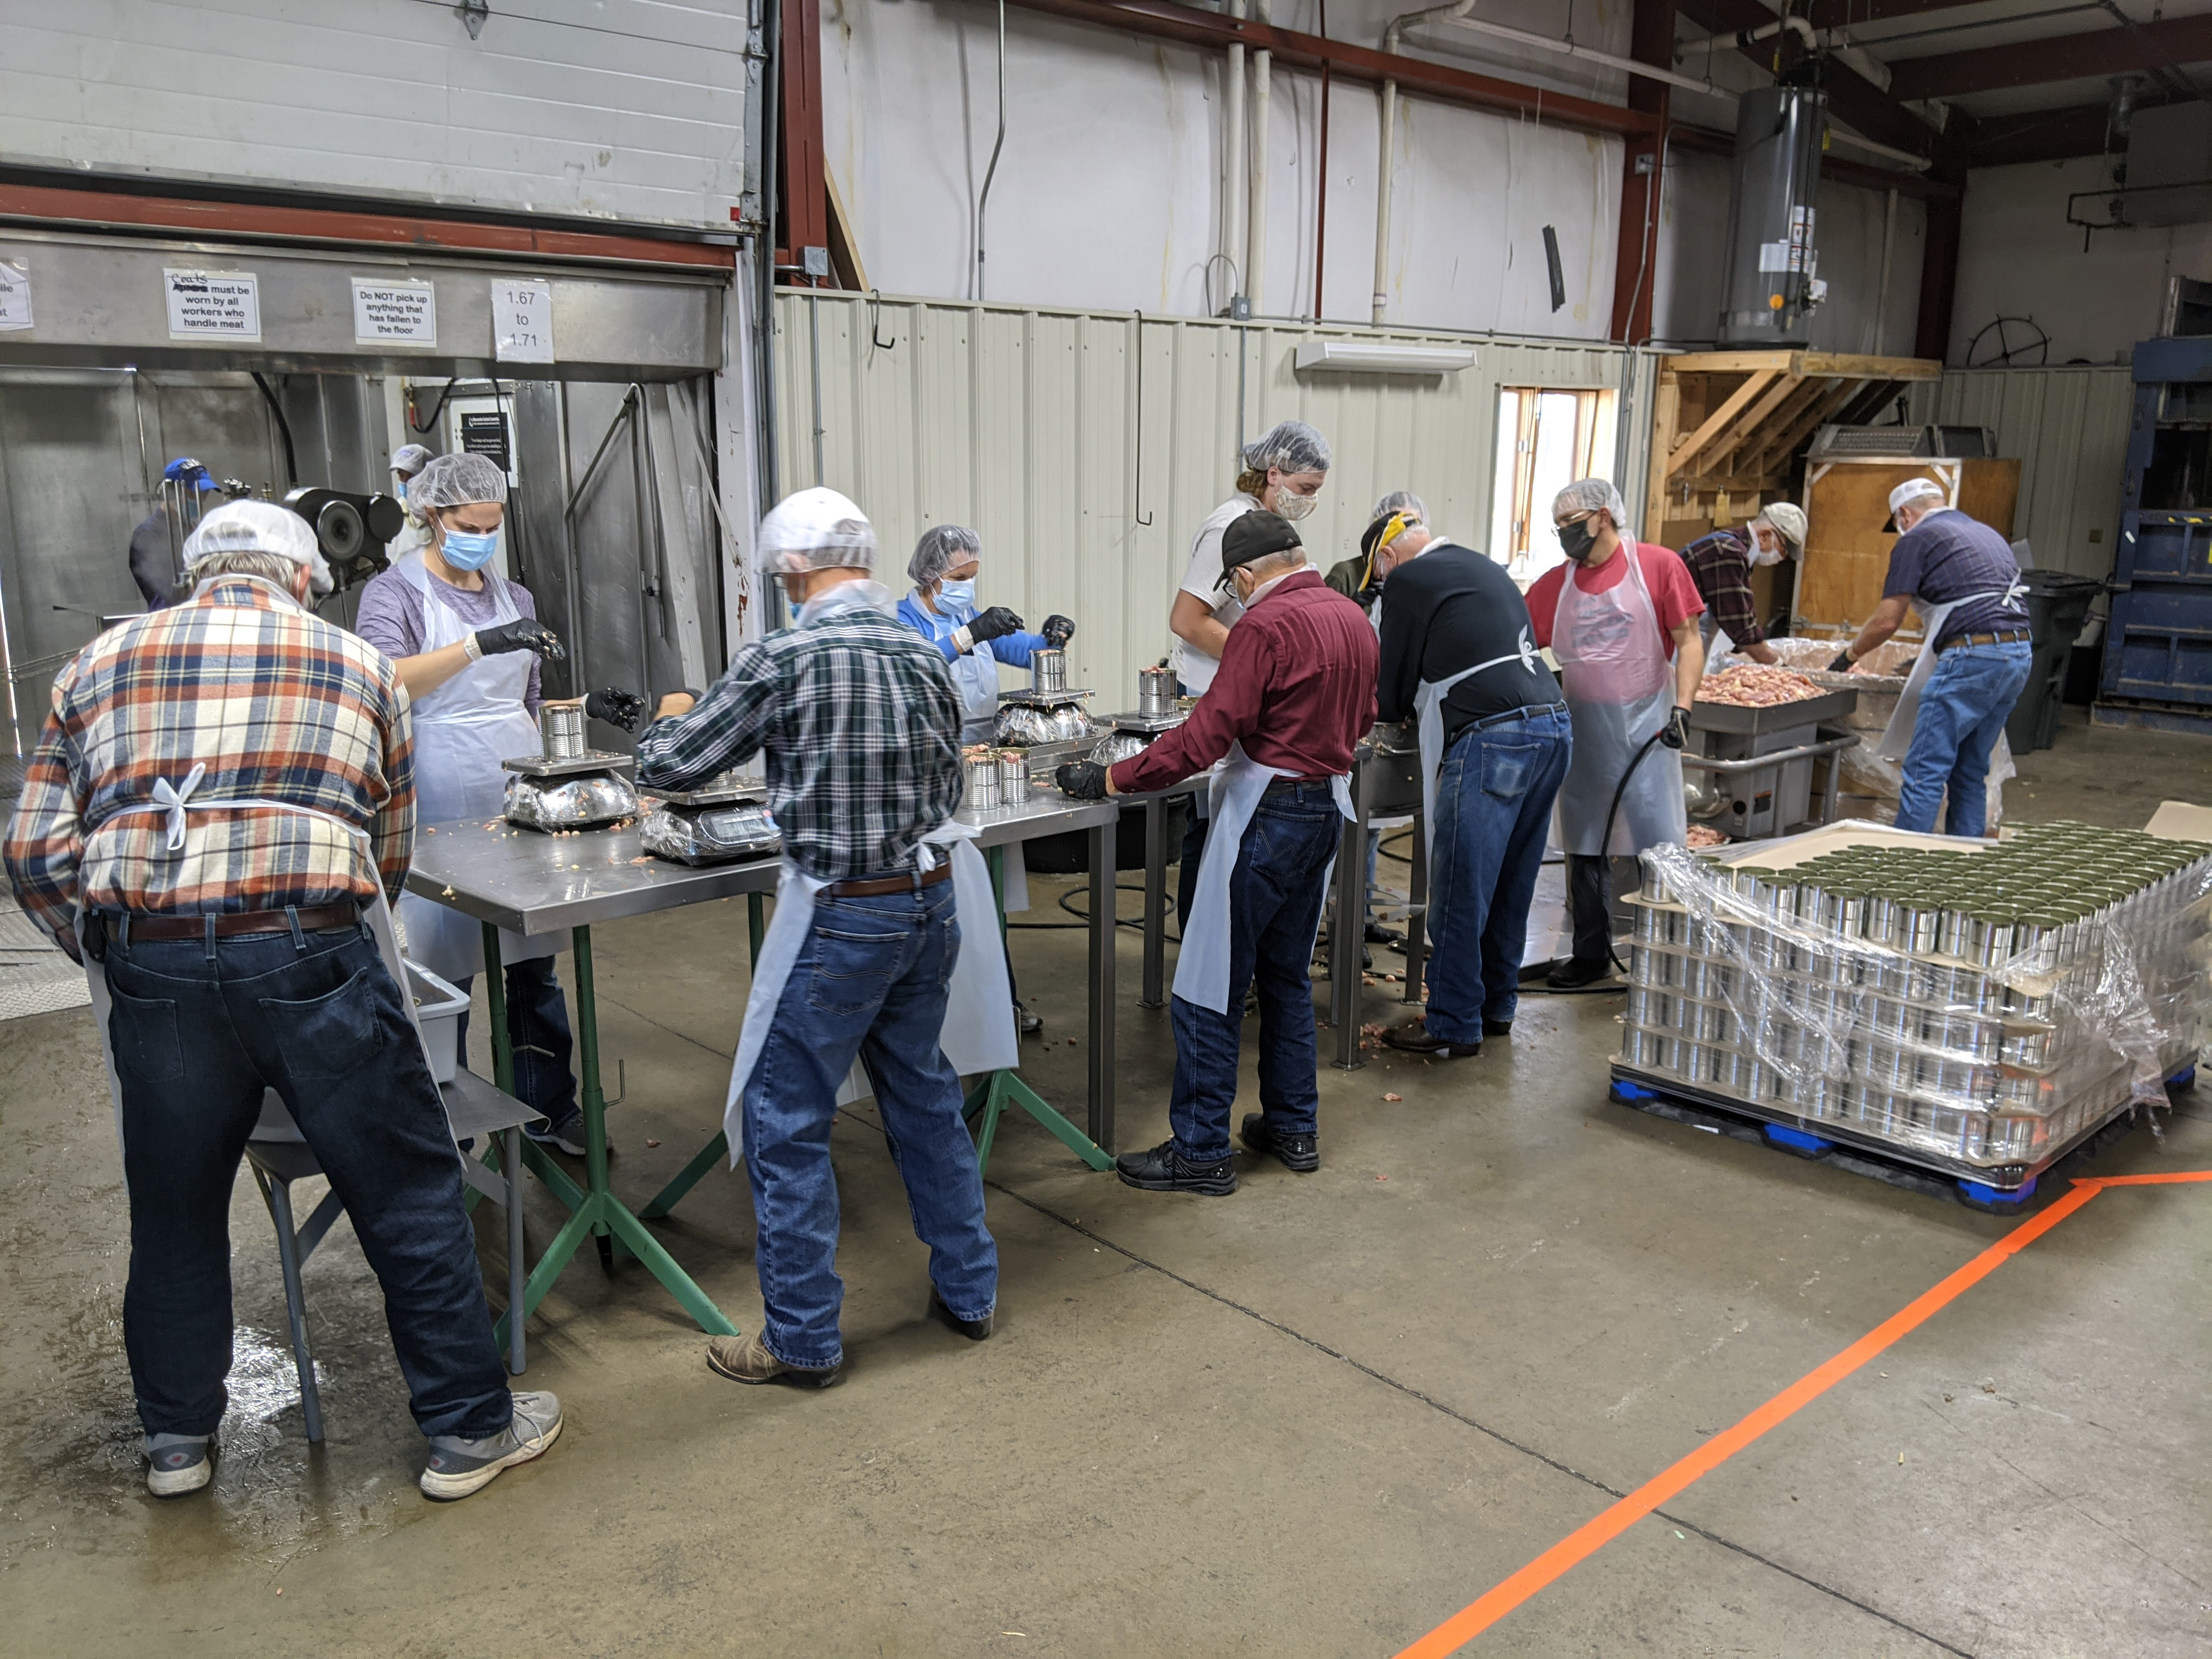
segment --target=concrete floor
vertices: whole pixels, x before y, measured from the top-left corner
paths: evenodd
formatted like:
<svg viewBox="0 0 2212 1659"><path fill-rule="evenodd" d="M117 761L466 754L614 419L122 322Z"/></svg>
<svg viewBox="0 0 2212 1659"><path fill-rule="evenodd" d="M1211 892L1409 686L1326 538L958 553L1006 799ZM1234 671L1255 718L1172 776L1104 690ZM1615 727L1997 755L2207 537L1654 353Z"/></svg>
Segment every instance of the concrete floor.
<svg viewBox="0 0 2212 1659"><path fill-rule="evenodd" d="M1871 1328L2018 1224L1617 1108L1604 1098L1619 998L1530 999L1512 1036L1468 1062L1322 1072L1324 1169L1309 1178L1250 1164L1228 1200L1148 1196L1088 1172L1024 1121L1002 1133L988 1200L1005 1265L1000 1335L975 1346L924 1321L924 1256L866 1109L838 1127L849 1381L827 1395L738 1389L708 1372L700 1337L638 1267L573 1264L532 1326L528 1384L562 1394L569 1426L556 1451L458 1507L426 1504L411 1484L421 1459L369 1276L343 1224L307 1270L330 1441L312 1455L302 1439L269 1224L249 1182L234 1204L240 1365L214 1488L169 1505L143 1497L118 1324L127 1222L94 1032L82 1010L0 1024L0 1621L14 1654L1392 1654ZM2197 1656L2212 1648L2212 1409L2206 1398L2212 1187L2110 1189L1973 1291L1507 1616L1468 1650L1476 1655ZM715 1125L744 992L742 908L714 905L599 931L605 1047L628 1063L615 1181L635 1201L656 1189ZM2069 727L2059 749L2024 761L2014 813L2140 823L2165 796L2212 801L2212 742ZM742 1326L758 1319L744 1182L712 1176L660 1234ZM1080 933L1017 934L1023 979L1049 1021L1024 1074L1080 1115ZM1124 1144L1161 1135L1171 1050L1164 1018L1127 1004L1119 1026ZM2186 1096L2158 1138L2139 1129L2096 1162L2096 1174L2212 1169L2212 1112ZM559 1219L541 1192L529 1215L534 1249ZM504 1284L495 1220L485 1223L487 1272ZM1378 986L1364 1018L1395 1017Z"/></svg>

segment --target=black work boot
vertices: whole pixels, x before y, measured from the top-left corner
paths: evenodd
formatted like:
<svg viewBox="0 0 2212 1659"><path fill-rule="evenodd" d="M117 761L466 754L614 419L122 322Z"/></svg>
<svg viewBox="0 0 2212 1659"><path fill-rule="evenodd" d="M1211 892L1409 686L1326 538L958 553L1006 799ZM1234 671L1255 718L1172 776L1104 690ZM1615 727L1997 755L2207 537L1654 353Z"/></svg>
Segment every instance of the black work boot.
<svg viewBox="0 0 2212 1659"><path fill-rule="evenodd" d="M1240 1127L1240 1139L1253 1153L1274 1157L1293 1172L1311 1173L1319 1168L1317 1133L1281 1133L1270 1129L1262 1113L1245 1115Z"/></svg>
<svg viewBox="0 0 2212 1659"><path fill-rule="evenodd" d="M1124 1183L1147 1191L1177 1192L1211 1196L1229 1195L1237 1190L1237 1179L1232 1159L1225 1158L1211 1164L1194 1164L1179 1156L1172 1139L1146 1151L1121 1155L1115 1161L1118 1176Z"/></svg>
<svg viewBox="0 0 2212 1659"><path fill-rule="evenodd" d="M1595 984L1609 977L1613 971L1610 959L1601 958L1593 961L1571 957L1568 962L1553 969L1546 979L1546 985L1555 989L1580 989Z"/></svg>

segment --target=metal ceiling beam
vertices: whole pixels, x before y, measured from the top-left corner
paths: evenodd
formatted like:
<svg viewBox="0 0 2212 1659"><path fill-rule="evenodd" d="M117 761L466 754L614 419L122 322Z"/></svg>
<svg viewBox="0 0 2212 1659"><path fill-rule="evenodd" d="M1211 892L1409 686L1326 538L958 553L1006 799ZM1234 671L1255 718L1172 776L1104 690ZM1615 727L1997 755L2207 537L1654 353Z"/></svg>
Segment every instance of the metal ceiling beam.
<svg viewBox="0 0 2212 1659"><path fill-rule="evenodd" d="M2133 72L2150 74L2170 70L2179 65L2212 60L2212 15L2199 15L2130 27L2117 27L1899 61L1892 64L1891 95L1902 100L1949 99L1979 92Z"/></svg>
<svg viewBox="0 0 2212 1659"><path fill-rule="evenodd" d="M1596 102L1498 77L1480 75L1403 54L1392 54L1163 0L1012 0L1024 9L1142 36L1220 51L1235 43L1272 52L1275 66L1318 71L1327 65L1334 78L1376 86L1392 80L1402 91L1498 113L1524 114L1566 130L1626 137L1656 132L1659 119L1650 112Z"/></svg>
<svg viewBox="0 0 2212 1659"><path fill-rule="evenodd" d="M1981 0L1813 0L1804 13L1815 28L1826 29L1863 26L1922 16L1936 12L1978 3Z"/></svg>
<svg viewBox="0 0 2212 1659"><path fill-rule="evenodd" d="M1985 118L1978 124L1970 161L1976 167L2051 161L2125 151L2125 142L2109 134L2110 106L2101 103L2033 111ZM2154 107L2162 100L2143 99L2136 108Z"/></svg>

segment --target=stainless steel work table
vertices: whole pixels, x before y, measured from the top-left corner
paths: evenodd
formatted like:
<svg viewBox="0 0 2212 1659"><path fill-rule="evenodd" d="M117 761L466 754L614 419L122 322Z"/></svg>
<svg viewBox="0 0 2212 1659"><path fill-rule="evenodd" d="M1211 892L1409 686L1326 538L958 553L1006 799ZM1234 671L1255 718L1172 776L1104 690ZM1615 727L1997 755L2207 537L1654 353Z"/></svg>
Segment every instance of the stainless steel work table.
<svg viewBox="0 0 2212 1659"><path fill-rule="evenodd" d="M581 1187L541 1147L525 1140L523 1158L573 1213L533 1269L525 1291L522 1317L536 1308L586 1236L595 1236L605 1263L617 1238L647 1266L706 1332L734 1335L735 1328L610 1188L590 933L592 924L744 894L748 896L752 945L757 954L763 929L763 900L777 884L781 860L769 858L694 868L663 860L646 852L637 825L550 835L489 820L427 826L417 838L408 890L476 918L483 924L495 1082L511 1094L514 1084L497 930L505 928L531 938L570 931L574 945L578 1066L586 1180ZM987 852L1034 837L1079 829L1091 832L1091 921L1087 1154L1078 1133L1046 1123L1097 1167L1106 1167L1114 1138L1114 829L1119 811L1110 803L1074 802L1043 786L1029 804L961 817L981 829L978 843ZM1044 1106L1019 1080L1000 1073L980 1086L970 1104L987 1111L987 1132L1004 1105ZM642 1212L647 1218L664 1214L727 1148L719 1133ZM995 879L1003 856L991 858Z"/></svg>

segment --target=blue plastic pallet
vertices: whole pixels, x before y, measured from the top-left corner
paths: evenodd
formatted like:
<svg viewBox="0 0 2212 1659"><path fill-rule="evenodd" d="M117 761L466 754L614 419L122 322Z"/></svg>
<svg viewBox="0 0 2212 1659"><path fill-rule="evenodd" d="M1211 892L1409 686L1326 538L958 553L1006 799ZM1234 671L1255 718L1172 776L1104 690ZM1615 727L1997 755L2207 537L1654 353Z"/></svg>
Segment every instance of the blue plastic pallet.
<svg viewBox="0 0 2212 1659"><path fill-rule="evenodd" d="M2092 1157L2133 1127L2133 1115L2127 1107L2031 1164L1973 1170L1927 1157L1824 1122L1813 1128L1802 1119L1780 1122L1738 1101L1614 1063L1609 1097L1619 1104L1739 1139L1753 1141L1931 1196L1944 1197L1995 1214L2018 1214L2033 1197L2043 1175L2059 1161L2077 1152ZM2191 1064L2167 1080L2169 1092L2193 1087L2196 1069Z"/></svg>

